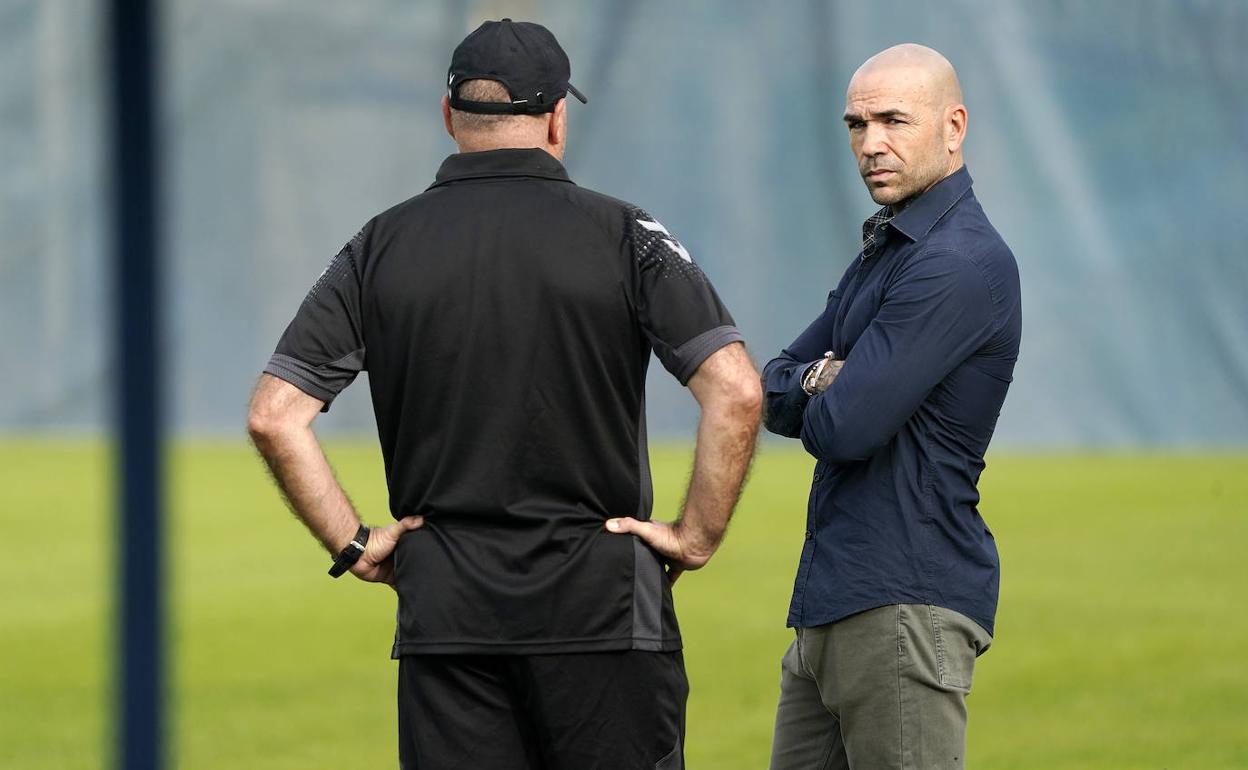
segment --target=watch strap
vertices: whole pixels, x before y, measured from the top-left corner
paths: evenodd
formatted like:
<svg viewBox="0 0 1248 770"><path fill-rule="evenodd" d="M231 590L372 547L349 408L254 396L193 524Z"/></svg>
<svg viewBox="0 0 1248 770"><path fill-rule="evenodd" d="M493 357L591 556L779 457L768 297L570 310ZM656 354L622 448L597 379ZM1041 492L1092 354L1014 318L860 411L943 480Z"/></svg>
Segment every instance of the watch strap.
<svg viewBox="0 0 1248 770"><path fill-rule="evenodd" d="M834 353L830 350L825 353L823 357L809 366L803 373L799 381L802 390L809 396L817 395L817 391L813 389L824 368L828 365L829 361L833 359Z"/></svg>
<svg viewBox="0 0 1248 770"><path fill-rule="evenodd" d="M370 532L368 527L361 524L355 536L338 554L328 572L331 577L338 578L355 564L365 551Z"/></svg>

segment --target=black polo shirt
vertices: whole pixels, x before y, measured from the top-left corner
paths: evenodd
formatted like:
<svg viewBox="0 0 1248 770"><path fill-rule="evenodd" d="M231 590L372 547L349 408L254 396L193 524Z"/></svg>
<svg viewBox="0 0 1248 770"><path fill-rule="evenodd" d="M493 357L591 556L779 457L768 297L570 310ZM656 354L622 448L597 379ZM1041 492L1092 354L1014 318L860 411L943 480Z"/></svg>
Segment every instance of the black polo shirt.
<svg viewBox="0 0 1248 770"><path fill-rule="evenodd" d="M363 369L368 373L394 517L423 514L427 525L402 537L395 554L399 611L394 653L527 653L635 649L669 651L681 645L668 585L658 557L635 537L606 533L603 522L614 516L650 517L652 501L644 410L644 381L651 350L683 385L709 354L740 337L733 320L686 249L656 220L633 205L575 186L559 162L542 150L516 149L449 156L429 190L371 219L327 266L282 337L265 371L328 403Z"/></svg>

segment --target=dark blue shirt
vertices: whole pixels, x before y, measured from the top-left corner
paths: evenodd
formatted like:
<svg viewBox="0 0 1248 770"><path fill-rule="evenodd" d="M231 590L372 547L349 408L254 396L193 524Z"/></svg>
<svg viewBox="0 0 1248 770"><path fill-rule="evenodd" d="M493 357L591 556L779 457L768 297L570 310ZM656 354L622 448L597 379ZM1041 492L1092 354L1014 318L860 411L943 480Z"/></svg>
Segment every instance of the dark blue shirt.
<svg viewBox="0 0 1248 770"><path fill-rule="evenodd" d="M875 607L904 603L934 604L963 613L992 633L998 595L999 563L993 536L979 514L977 483L1018 354L1021 329L1020 287L1015 259L975 198L969 173L963 168L930 188L891 220L875 228L872 253L855 257L818 318L764 370L767 429L796 439L817 459L808 506L806 539L800 559L788 621L792 627L820 626ZM801 389L801 375L830 349L845 366L827 390L811 398Z"/></svg>

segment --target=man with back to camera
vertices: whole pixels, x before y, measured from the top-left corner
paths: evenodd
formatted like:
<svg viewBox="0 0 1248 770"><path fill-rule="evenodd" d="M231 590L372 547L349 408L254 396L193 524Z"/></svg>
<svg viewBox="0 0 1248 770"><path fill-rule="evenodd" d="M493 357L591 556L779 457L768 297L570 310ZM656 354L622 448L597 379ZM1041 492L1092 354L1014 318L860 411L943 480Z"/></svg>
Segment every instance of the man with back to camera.
<svg viewBox="0 0 1248 770"><path fill-rule="evenodd" d="M776 434L797 438L816 459L805 534L788 621L797 637L784 656L771 762L772 770L828 768L963 768L967 708L975 659L991 644L1000 566L992 535L977 512L977 481L1018 354L1022 320L1016 262L975 198L961 152L968 119L955 70L940 53L909 43L885 50L865 62L849 81L845 117L852 149L872 200L884 206L864 223L862 249L832 293L822 314L764 370L766 427Z"/></svg>
<svg viewBox="0 0 1248 770"><path fill-rule="evenodd" d="M759 379L731 317L687 251L659 222L635 206L574 186L560 162L566 142L566 92L586 100L570 83L568 57L544 26L505 19L478 27L454 51L441 112L460 153L447 157L428 191L371 219L331 262L289 325L255 389L248 430L295 512L336 560L330 572L393 585L400 603L392 657L399 658L399 754L402 767L495 769L682 768L687 683L669 582L707 562L723 536L753 453L761 402ZM395 524L368 530L332 474L310 427L313 418L364 368L368 373ZM702 408L693 470L683 510L674 524L649 521L652 501L645 434L644 382L650 351L690 390Z"/></svg>

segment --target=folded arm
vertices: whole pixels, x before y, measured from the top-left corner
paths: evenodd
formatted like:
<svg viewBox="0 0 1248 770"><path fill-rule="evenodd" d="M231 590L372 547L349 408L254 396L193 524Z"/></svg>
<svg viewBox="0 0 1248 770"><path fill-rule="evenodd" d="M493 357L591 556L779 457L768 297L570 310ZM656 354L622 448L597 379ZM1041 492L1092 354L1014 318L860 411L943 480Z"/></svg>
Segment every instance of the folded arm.
<svg viewBox="0 0 1248 770"><path fill-rule="evenodd" d="M801 378L809 367L823 357L832 346L832 326L839 300L834 294L823 311L798 338L765 366L763 376L764 398L764 426L772 433L791 438L800 438L804 411L811 397L801 387Z"/></svg>
<svg viewBox="0 0 1248 770"><path fill-rule="evenodd" d="M815 457L830 462L846 462L865 459L888 443L915 413L931 390L990 337L993 331L993 307L988 285L978 266L956 253L941 252L922 256L903 271L888 290L877 315L855 343L839 375L824 392L811 398L801 417L800 436L805 447Z"/></svg>

